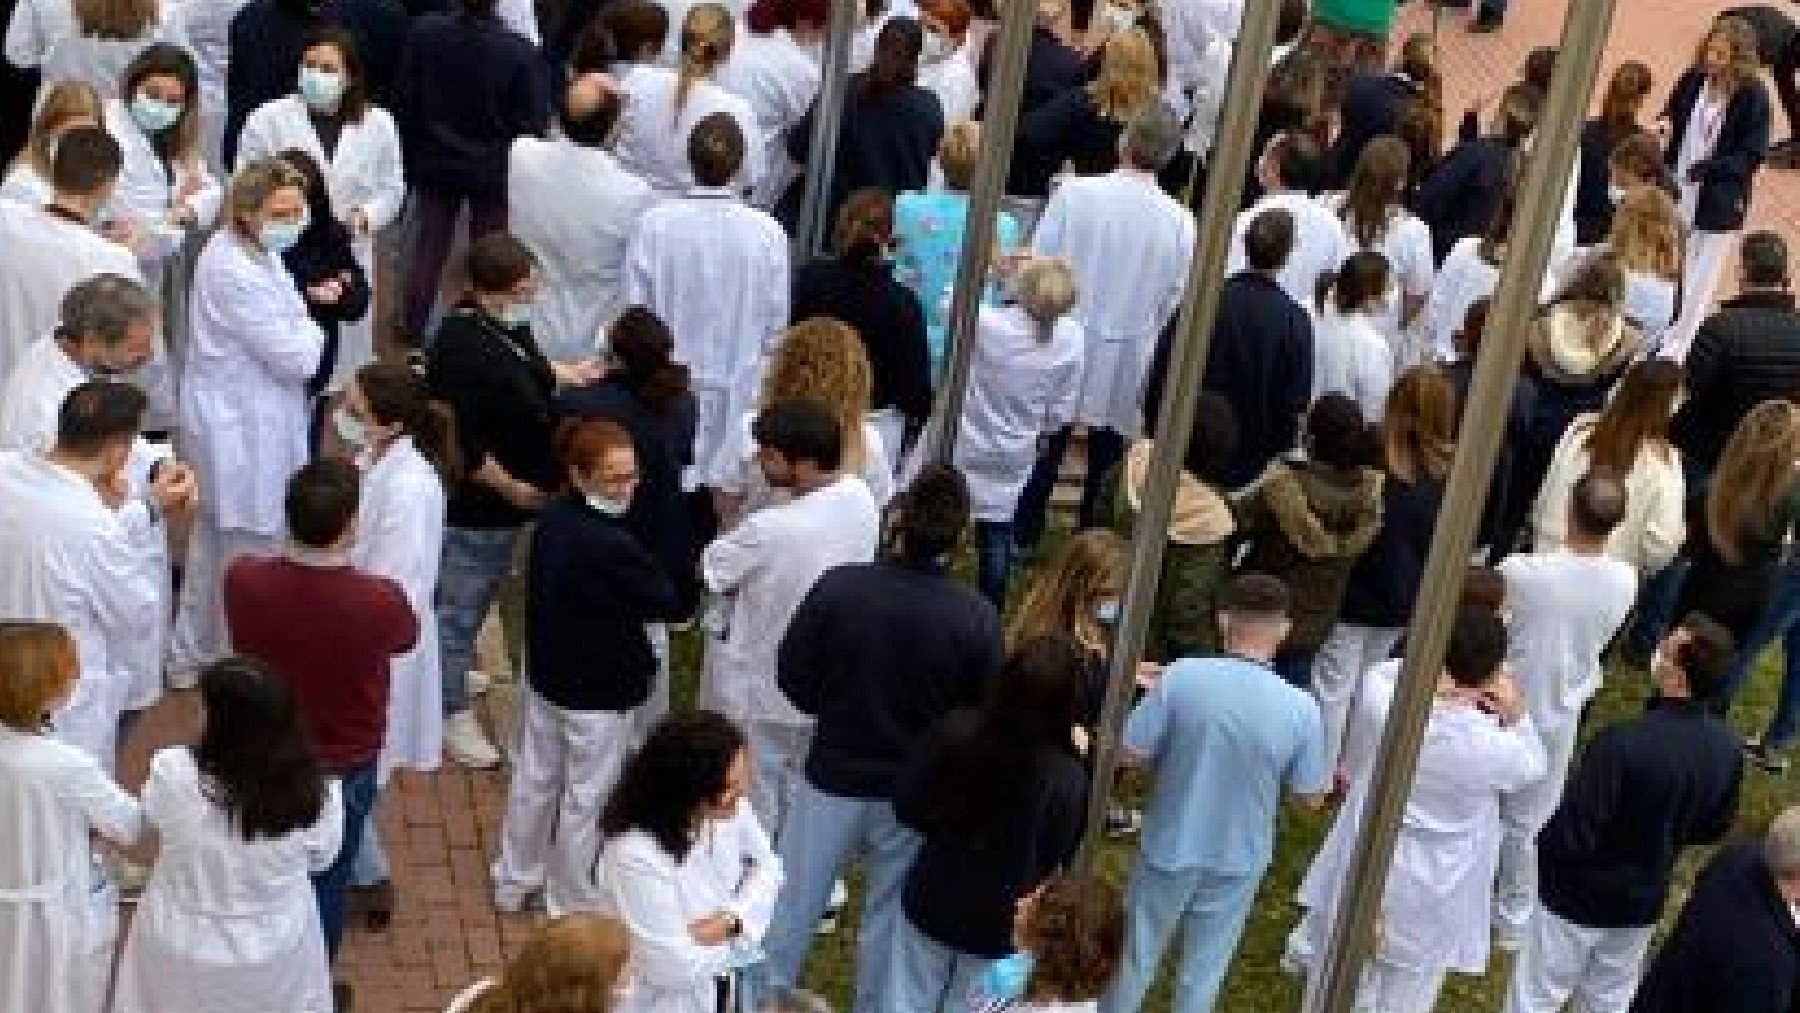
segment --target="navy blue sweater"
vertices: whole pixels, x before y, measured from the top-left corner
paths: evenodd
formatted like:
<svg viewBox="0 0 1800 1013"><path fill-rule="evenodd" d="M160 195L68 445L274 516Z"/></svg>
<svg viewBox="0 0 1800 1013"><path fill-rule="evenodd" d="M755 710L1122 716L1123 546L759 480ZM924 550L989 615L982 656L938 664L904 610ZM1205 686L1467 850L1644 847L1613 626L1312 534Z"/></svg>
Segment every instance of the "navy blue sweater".
<svg viewBox="0 0 1800 1013"><path fill-rule="evenodd" d="M495 18L458 13L424 15L412 26L395 80L395 113L401 137L408 183L456 193L504 197L510 144L521 136L542 134L547 127L550 107L544 67L534 47Z"/></svg>

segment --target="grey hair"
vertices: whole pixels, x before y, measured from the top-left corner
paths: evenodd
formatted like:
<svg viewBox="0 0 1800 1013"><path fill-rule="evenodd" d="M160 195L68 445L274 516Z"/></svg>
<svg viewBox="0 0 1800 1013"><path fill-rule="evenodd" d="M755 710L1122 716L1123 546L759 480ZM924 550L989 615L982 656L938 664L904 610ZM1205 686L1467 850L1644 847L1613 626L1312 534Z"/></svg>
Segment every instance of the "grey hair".
<svg viewBox="0 0 1800 1013"><path fill-rule="evenodd" d="M1800 805L1788 808L1777 815L1769 828L1765 845L1766 857L1773 874L1780 879L1800 876Z"/></svg>
<svg viewBox="0 0 1800 1013"><path fill-rule="evenodd" d="M1076 304L1077 288L1070 265L1061 259L1049 257L1033 257L1021 266L1013 284L1013 295L1018 305L1035 322L1040 325L1040 340L1048 340L1055 323Z"/></svg>
<svg viewBox="0 0 1800 1013"><path fill-rule="evenodd" d="M241 235L249 236L253 233L246 228L249 217L257 213L272 194L281 189L294 188L306 192L306 179L290 163L278 158L266 158L252 161L241 167L232 179L226 199L227 219L231 227Z"/></svg>
<svg viewBox="0 0 1800 1013"><path fill-rule="evenodd" d="M77 283L65 295L60 304L59 334L71 338L93 336L108 346L116 346L125 340L131 326L147 319L156 320L160 315L161 301L139 282L117 274L100 274Z"/></svg>
<svg viewBox="0 0 1800 1013"><path fill-rule="evenodd" d="M1160 172L1174 156L1182 140L1182 127L1178 119L1158 103L1153 103L1131 119L1126 128L1122 139L1123 153L1138 168L1152 172Z"/></svg>

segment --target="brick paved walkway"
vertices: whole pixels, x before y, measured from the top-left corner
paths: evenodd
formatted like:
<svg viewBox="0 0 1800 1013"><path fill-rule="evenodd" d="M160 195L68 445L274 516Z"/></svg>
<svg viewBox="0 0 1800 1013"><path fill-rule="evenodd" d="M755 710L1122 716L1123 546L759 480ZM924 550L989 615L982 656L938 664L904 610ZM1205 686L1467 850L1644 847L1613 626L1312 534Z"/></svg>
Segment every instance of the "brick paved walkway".
<svg viewBox="0 0 1800 1013"><path fill-rule="evenodd" d="M493 972L531 930L530 918L498 916L488 901L487 864L495 851L505 788L504 772L468 773L450 769L433 775L399 774L380 812L401 903L390 929L375 935L353 923L340 966L354 984L361 1013L423 1013L441 1010L448 998L471 980ZM1512 79L1529 47L1556 40L1562 0L1515 0L1507 30L1500 36L1469 36L1463 29L1464 15L1445 11L1439 35L1452 117L1475 97L1491 96ZM1644 59L1658 74L1657 100L1689 57L1699 34L1715 12L1730 5L1720 0L1621 0L1602 79L1624 58ZM126 778L135 787L149 748L181 740L192 721L192 701L176 699L163 704L144 722L123 767ZM1765 172L1759 185L1752 222L1792 234L1800 216L1800 184L1794 175ZM1431 13L1417 5L1404 14L1403 31L1430 27ZM1777 110L1775 138L1785 138L1788 126ZM505 710L504 691L491 702L495 710Z"/></svg>

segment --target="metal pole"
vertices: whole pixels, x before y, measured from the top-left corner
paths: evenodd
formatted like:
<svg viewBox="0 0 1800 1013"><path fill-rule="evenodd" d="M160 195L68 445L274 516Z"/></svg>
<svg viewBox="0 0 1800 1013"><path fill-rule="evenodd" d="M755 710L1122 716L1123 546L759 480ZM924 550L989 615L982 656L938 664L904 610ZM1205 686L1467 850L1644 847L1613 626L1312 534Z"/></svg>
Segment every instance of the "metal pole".
<svg viewBox="0 0 1800 1013"><path fill-rule="evenodd" d="M1104 703L1094 743L1094 772L1085 832L1077 867L1084 872L1093 870L1103 819L1118 763L1118 742L1160 580L1173 500L1198 397L1234 230L1230 228L1241 202L1254 140L1258 107L1267 81L1281 3L1246 3L1230 66L1223 108L1198 221L1197 240L1163 390L1153 456L1134 533L1130 569L1112 655Z"/></svg>
<svg viewBox="0 0 1800 1013"><path fill-rule="evenodd" d="M822 255L829 230L826 207L835 170L835 158L848 80L853 33L862 8L861 0L838 0L831 7L821 54L821 81L813 111L807 162L793 248L795 266Z"/></svg>
<svg viewBox="0 0 1800 1013"><path fill-rule="evenodd" d="M936 460L947 462L952 459L967 383L978 309L983 295L995 237L995 222L1009 171L1031 37L1036 20L1035 0L1007 0L1000 10L1001 24L993 45L992 73L986 89L981 128L981 149L966 214L948 324L951 346L949 366L934 407L930 448Z"/></svg>
<svg viewBox="0 0 1800 1013"><path fill-rule="evenodd" d="M1420 588L1397 693L1389 713L1355 853L1338 910L1317 1011L1350 1013L1364 966L1373 949L1373 930L1381 905L1403 811L1407 803L1479 517L1486 498L1530 319L1534 314L1572 168L1579 133L1611 21L1615 0L1575 0L1567 14L1556 68L1524 175L1507 253L1477 359L1455 457Z"/></svg>

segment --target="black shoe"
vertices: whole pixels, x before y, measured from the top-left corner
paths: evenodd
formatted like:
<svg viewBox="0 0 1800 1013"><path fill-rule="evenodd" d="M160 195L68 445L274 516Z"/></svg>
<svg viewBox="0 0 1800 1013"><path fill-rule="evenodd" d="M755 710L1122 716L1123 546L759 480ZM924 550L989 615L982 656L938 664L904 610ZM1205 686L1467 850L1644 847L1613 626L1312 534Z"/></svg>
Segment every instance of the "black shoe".
<svg viewBox="0 0 1800 1013"><path fill-rule="evenodd" d="M353 1007L353 990L348 980L338 978L333 980L332 993L335 1013L352 1013Z"/></svg>
<svg viewBox="0 0 1800 1013"><path fill-rule="evenodd" d="M1503 21L1500 16L1487 13L1480 13L1469 24L1467 30L1472 34L1490 34L1499 32L1503 26Z"/></svg>
<svg viewBox="0 0 1800 1013"><path fill-rule="evenodd" d="M1790 769L1790 761L1783 751L1760 740L1751 740L1746 743L1744 748L1747 758L1758 767L1771 774L1784 775Z"/></svg>
<svg viewBox="0 0 1800 1013"><path fill-rule="evenodd" d="M1142 813L1137 810L1121 807L1115 807L1108 811L1103 820L1103 830L1106 836L1112 839L1121 839L1138 833L1142 824Z"/></svg>

